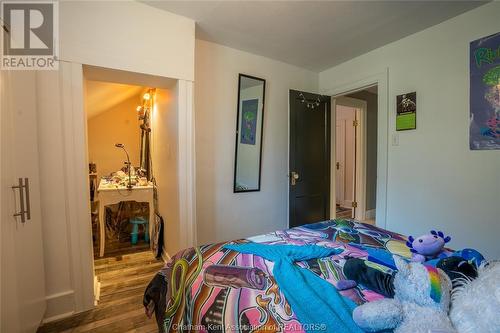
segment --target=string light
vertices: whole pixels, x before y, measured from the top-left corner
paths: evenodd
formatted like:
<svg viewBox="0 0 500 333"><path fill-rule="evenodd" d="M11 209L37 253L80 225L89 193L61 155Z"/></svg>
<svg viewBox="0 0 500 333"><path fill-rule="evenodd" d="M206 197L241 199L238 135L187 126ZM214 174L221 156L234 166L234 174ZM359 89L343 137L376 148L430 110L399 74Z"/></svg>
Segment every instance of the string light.
<svg viewBox="0 0 500 333"><path fill-rule="evenodd" d="M305 96L301 93L300 92L299 96L301 100L301 103L306 103L306 107L311 109L311 110L315 108L316 107L320 106L321 101L319 95L314 102L310 102L306 100Z"/></svg>

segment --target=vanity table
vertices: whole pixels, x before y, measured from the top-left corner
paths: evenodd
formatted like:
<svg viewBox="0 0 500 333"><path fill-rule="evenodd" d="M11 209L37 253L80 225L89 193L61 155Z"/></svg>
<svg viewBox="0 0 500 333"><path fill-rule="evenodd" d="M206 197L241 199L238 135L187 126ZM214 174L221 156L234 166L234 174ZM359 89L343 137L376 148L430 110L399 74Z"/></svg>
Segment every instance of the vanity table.
<svg viewBox="0 0 500 333"><path fill-rule="evenodd" d="M154 221L154 186L150 183L144 186L134 186L133 188L129 189L125 186L107 183L104 179L101 179L97 192L97 198L99 201L99 218L100 240L100 257L104 256L105 240L105 221L104 217L105 213L105 206L109 205L116 204L122 201L126 201L147 202L149 205L149 233L151 237Z"/></svg>

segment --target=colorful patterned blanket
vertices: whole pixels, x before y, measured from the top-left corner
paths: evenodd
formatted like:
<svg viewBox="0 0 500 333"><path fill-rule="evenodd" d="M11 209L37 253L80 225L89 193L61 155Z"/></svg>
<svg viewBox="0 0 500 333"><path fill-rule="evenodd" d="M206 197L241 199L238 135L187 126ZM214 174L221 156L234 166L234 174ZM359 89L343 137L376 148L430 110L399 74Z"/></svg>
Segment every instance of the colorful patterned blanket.
<svg viewBox="0 0 500 333"><path fill-rule="evenodd" d="M410 258L411 254L405 243L407 237L369 225L350 220L337 219L270 233L232 242L213 244L187 249L176 254L161 272L167 284L165 317L159 316L164 323L164 332L301 332L305 329L298 321L293 311L281 292L272 274L273 263L260 257L248 254L244 254L221 248L225 244L251 241L268 244L290 244L297 245L314 244L326 247L343 249L342 253L325 258L311 260L298 263L334 285L345 276L342 270L346 257L355 257L369 260L370 264L390 273L393 264L392 253ZM384 297L359 285L353 289L341 291L341 294L359 304Z"/></svg>

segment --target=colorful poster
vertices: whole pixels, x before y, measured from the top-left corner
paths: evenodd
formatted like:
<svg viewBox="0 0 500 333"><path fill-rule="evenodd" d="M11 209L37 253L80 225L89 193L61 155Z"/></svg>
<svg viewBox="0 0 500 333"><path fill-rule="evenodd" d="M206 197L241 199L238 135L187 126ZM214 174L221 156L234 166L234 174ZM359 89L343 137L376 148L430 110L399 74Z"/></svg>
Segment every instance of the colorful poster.
<svg viewBox="0 0 500 333"><path fill-rule="evenodd" d="M500 32L493 35L476 40L470 43L470 150L489 150L500 149Z"/></svg>
<svg viewBox="0 0 500 333"><path fill-rule="evenodd" d="M397 104L396 127L396 131L416 129L416 92L412 92L407 94L397 95Z"/></svg>
<svg viewBox="0 0 500 333"><path fill-rule="evenodd" d="M241 143L243 144L256 145L256 135L257 125L258 109L259 99L252 99L250 100L243 100L242 102L241 125L240 129L241 135Z"/></svg>

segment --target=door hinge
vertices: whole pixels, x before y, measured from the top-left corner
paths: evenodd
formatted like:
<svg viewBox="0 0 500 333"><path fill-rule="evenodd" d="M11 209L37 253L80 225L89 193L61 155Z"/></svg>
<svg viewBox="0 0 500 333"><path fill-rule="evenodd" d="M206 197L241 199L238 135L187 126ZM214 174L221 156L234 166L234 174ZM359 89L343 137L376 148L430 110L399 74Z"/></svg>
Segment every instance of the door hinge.
<svg viewBox="0 0 500 333"><path fill-rule="evenodd" d="M356 127L359 125L359 121L357 120L353 120L353 126Z"/></svg>
<svg viewBox="0 0 500 333"><path fill-rule="evenodd" d="M352 207L355 208L357 208L358 204L356 201L353 201L352 203Z"/></svg>

